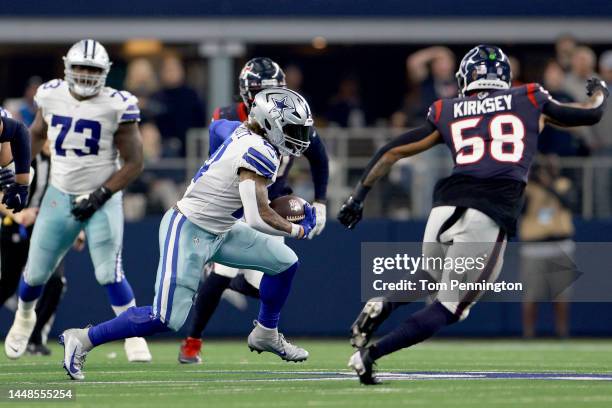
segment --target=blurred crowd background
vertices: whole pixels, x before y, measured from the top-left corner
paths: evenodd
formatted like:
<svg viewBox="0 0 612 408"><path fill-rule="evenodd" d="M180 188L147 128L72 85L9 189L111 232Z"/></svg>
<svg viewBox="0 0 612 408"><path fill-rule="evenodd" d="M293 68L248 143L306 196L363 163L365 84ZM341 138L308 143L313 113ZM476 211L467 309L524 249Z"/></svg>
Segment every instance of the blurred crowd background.
<svg viewBox="0 0 612 408"><path fill-rule="evenodd" d="M0 6L0 104L28 125L36 114L33 97L39 84L65 75L62 57L74 41L92 37L106 46L113 63L106 85L136 94L142 114L141 130L146 158L145 172L125 193L126 236L125 265L131 280L140 300L151 296L149 271L155 271L157 256L156 234L161 213L174 204L209 154L207 126L215 108L239 102L237 77L245 62L256 56L273 58L284 69L288 86L307 97L330 158L330 182L328 190L328 226L321 238L306 243L290 242L302 258L307 271L292 295L294 306L285 322L289 334L344 335L358 304L359 280L354 278L360 262L354 253L364 241L420 241L435 182L451 172L452 160L445 145L413 158L402 160L368 197L365 217L373 219L349 234L331 221L376 149L401 132L424 121L431 102L458 94L454 75L461 57L477 43L493 43L511 55L515 85L538 81L560 102L584 102L586 79L596 75L612 84L612 4L609 0L553 1L516 0L510 5L500 0L486 2L369 0L248 1L200 0L91 0L87 2L23 0ZM467 335L537 335L540 293L536 289L554 287L559 256L572 258L575 242L609 241L612 219L612 103L597 126L570 130L548 127L539 138L539 162L532 168L524 213L520 222L521 270L530 288L524 299L522 322L513 304L500 304L474 310L472 317L452 333ZM565 337L571 334L611 335L611 325L599 317L610 314L610 304L576 304L569 313L570 292L554 303L554 316L546 317L547 333ZM310 200L314 193L307 160L297 160L292 170L290 183L296 194ZM227 306L211 332L220 335L236 335L240 317ZM95 282L87 281L89 274L70 274L71 285L81 289L65 299L77 305L77 292L96 296ZM71 253L67 266L78 272L92 267L84 253ZM59 321L68 326L82 324L74 315L60 311ZM317 313L311 313L312 293L318 293ZM106 302L97 313L104 317Z"/></svg>
<svg viewBox="0 0 612 408"><path fill-rule="evenodd" d="M226 81L238 102L236 77L245 61L256 56L267 56L277 61L286 71L288 87L306 95L316 116L316 122L331 157L330 205L333 212L355 183L363 167L376 148L407 128L419 125L425 119L428 107L437 99L452 97L458 93L454 75L462 55L474 44L432 45L331 45L322 37L315 37L309 45L259 45L239 47L232 59ZM211 98L211 66L205 47L193 45L164 45L160 40L131 40L120 43L106 43L113 62L107 85L127 90L138 97L142 116L141 128L147 164L145 172L126 194L126 216L132 220L161 213L175 202L194 173L208 154L206 129L215 105ZM549 164L554 157L555 172L573 183L566 204L572 213L587 218L612 216L612 105L598 126L568 130L548 127L539 139L539 151ZM500 44L511 57L515 85L538 81L558 100L564 102L583 102L586 98L584 83L590 76L598 76L612 84L612 46L586 44L569 34L560 34L554 44ZM389 179L379 185L367 208L367 216L400 219L424 218L429 210L433 183L449 172L452 164L446 148L440 147L421 156L405 160L395 167ZM0 57L1 72L0 91L3 106L29 125L36 111L33 98L39 84L64 75L62 57L70 44L38 45L3 47ZM313 196L306 160L293 170L291 183L296 193L307 198Z"/></svg>

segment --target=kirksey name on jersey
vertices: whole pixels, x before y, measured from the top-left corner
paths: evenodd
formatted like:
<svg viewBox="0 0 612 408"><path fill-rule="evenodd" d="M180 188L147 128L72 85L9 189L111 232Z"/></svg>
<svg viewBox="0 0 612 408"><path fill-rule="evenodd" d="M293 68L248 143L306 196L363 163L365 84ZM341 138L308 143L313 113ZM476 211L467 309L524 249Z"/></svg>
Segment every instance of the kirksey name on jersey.
<svg viewBox="0 0 612 408"><path fill-rule="evenodd" d="M50 145L52 165L50 183L62 192L77 195L91 193L103 184L119 167L118 152L114 143L114 136L120 124L140 120L140 113L137 103L137 98L125 91L119 91L106 86L98 95L80 102L70 94L68 85L64 80L55 79L41 85L38 89L34 99L48 127L47 135Z"/></svg>
<svg viewBox="0 0 612 408"><path fill-rule="evenodd" d="M192 222L209 232L218 234L226 232L244 215L239 190L239 169L244 168L268 179L268 185L272 184L276 179L280 161L279 155L275 148L262 137L250 131L243 123L217 149L204 164L192 180L183 197L177 204L182 213Z"/></svg>

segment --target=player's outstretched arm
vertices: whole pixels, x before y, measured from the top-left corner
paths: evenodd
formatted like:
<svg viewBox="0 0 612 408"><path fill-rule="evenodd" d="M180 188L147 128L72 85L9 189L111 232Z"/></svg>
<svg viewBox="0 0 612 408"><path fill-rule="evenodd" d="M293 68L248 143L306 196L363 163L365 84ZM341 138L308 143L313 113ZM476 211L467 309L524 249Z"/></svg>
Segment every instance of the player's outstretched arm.
<svg viewBox="0 0 612 408"><path fill-rule="evenodd" d="M247 169L241 168L239 176L240 176L239 191L244 210L245 221L253 228L259 231L270 235L283 236L289 236L300 239L304 238L314 226L314 218L308 224L302 225L291 223L274 211L269 205L267 189L267 179ZM304 208L305 212L309 211L312 212L312 208Z"/></svg>
<svg viewBox="0 0 612 408"><path fill-rule="evenodd" d="M589 100L583 103L563 103L550 99L542 108L542 117L544 124L548 123L563 127L588 126L593 125L599 122L604 113L607 100L609 96L609 91L605 82L597 78L592 78L587 81L586 90Z"/></svg>
<svg viewBox="0 0 612 408"><path fill-rule="evenodd" d="M43 117L42 113L40 109L38 109L34 120L30 126L29 130L31 135L31 160L35 160L34 159L38 153L39 154L42 149L47 138L47 130L48 126Z"/></svg>
<svg viewBox="0 0 612 408"><path fill-rule="evenodd" d="M113 193L122 190L141 174L144 167L144 159L142 142L138 125L136 122L121 123L114 137L115 145L123 161L123 166L108 179L103 185Z"/></svg>
<svg viewBox="0 0 612 408"><path fill-rule="evenodd" d="M394 164L400 159L412 156L429 149L437 144L441 141L441 135L432 123L428 122L425 125L411 130L397 137L378 150L366 167L360 181L352 194L345 202L341 208L337 219L350 230L362 219L363 203L368 193L377 180L386 175Z"/></svg>

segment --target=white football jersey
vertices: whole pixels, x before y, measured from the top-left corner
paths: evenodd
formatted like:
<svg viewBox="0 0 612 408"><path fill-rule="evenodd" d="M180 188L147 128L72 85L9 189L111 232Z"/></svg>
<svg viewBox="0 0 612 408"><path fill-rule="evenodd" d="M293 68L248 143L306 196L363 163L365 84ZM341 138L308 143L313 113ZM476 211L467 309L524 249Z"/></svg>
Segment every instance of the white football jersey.
<svg viewBox="0 0 612 408"><path fill-rule="evenodd" d="M218 234L228 231L243 215L243 208L239 191L239 178L238 169L244 168L252 171L268 179L268 186L275 181L280 162L279 155L275 148L262 137L250 131L243 123L232 134L211 156L200 169L187 189L183 197L177 204L182 213L192 222L207 231Z"/></svg>
<svg viewBox="0 0 612 408"><path fill-rule="evenodd" d="M114 143L114 136L120 123L136 121L140 121L140 113L137 103L137 98L125 91L118 91L109 87L103 88L99 94L89 99L79 101L70 94L68 85L63 79L55 79L41 85L38 89L34 99L48 127L47 136L50 144L51 156L51 184L62 192L79 195L91 193L102 185L120 167L118 153Z"/></svg>

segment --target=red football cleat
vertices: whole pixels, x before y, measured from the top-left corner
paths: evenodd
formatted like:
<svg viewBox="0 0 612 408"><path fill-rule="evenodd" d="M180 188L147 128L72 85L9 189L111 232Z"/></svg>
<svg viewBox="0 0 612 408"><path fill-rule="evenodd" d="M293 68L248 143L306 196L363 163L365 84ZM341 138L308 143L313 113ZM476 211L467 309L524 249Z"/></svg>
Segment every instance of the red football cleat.
<svg viewBox="0 0 612 408"><path fill-rule="evenodd" d="M202 340L190 337L183 340L179 352L178 361L183 364L200 364L202 361L200 354L201 349L202 345Z"/></svg>

